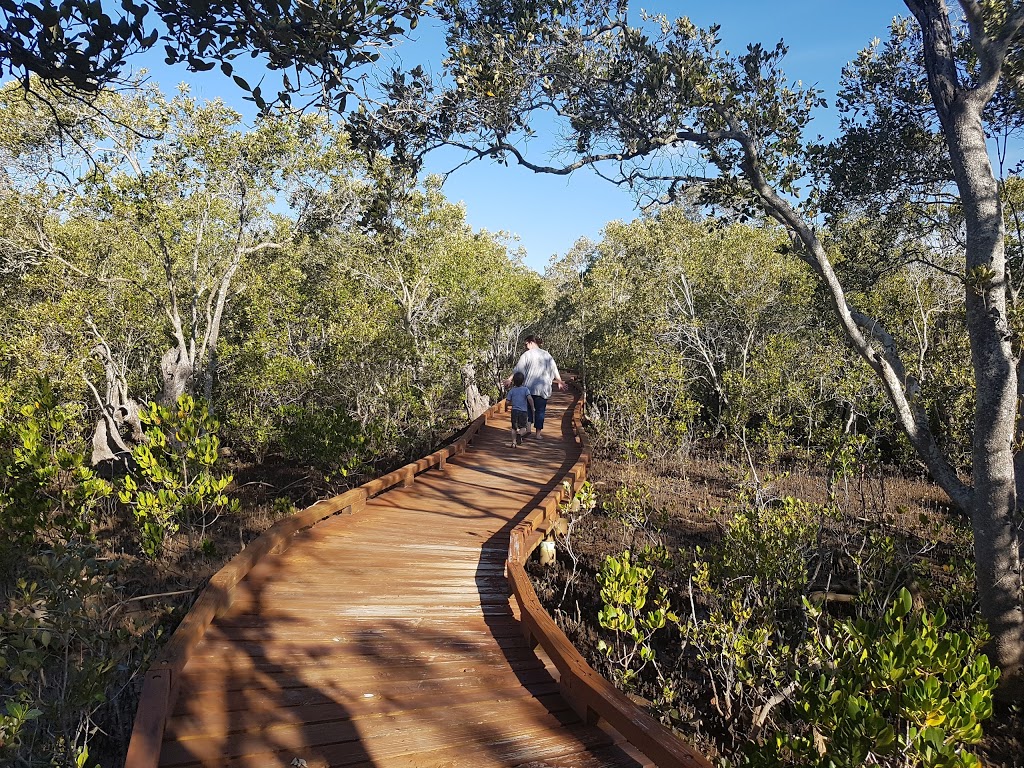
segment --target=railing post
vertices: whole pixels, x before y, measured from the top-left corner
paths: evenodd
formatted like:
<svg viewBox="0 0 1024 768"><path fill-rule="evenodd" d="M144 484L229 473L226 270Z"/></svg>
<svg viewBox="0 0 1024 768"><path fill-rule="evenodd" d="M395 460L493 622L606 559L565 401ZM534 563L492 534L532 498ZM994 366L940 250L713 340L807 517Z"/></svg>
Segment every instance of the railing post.
<svg viewBox="0 0 1024 768"><path fill-rule="evenodd" d="M561 672L559 684L563 696L584 723L589 726L595 726L600 719L599 714L585 701L586 688L575 672Z"/></svg>
<svg viewBox="0 0 1024 768"><path fill-rule="evenodd" d="M166 669L148 671L145 677L125 762L125 768L153 768L157 765L165 728L171 694L171 671Z"/></svg>

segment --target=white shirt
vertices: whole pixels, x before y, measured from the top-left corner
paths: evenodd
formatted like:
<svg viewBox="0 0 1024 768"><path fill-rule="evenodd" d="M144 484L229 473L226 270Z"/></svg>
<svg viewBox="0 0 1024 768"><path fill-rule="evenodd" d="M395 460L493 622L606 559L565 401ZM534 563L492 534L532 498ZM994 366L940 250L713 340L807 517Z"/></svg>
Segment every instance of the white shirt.
<svg viewBox="0 0 1024 768"><path fill-rule="evenodd" d="M534 347L524 352L520 357L513 372L522 372L525 377L524 386L528 387L532 395L542 397L546 399L551 396L552 382L561 378L555 362L549 353L542 348Z"/></svg>

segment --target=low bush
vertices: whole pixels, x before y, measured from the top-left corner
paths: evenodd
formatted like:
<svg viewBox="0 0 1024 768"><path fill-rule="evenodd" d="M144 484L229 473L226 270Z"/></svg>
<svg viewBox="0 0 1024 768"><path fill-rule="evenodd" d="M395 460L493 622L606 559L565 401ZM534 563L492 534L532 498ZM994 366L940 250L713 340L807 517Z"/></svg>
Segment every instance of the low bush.
<svg viewBox="0 0 1024 768"><path fill-rule="evenodd" d="M146 440L131 451L135 466L123 479L118 495L121 502L131 508L139 525L143 550L153 558L162 551L166 539L184 527L189 539L189 548L194 550L206 537L207 529L224 514L238 512L239 501L229 497L226 490L234 478L231 474L218 472L215 467L219 457L218 422L211 417L205 402L183 394L172 409L153 402L139 415L145 427Z"/></svg>
<svg viewBox="0 0 1024 768"><path fill-rule="evenodd" d="M32 401L20 408L21 421L0 430L0 518L8 535L0 543L0 563L7 562L18 553L43 543L63 542L75 537L88 536L98 508L112 492L110 485L95 474L87 462L77 414L70 407L61 405L49 381L39 379Z"/></svg>
<svg viewBox="0 0 1024 768"><path fill-rule="evenodd" d="M612 633L612 643L600 640L598 647L610 659L618 682L628 689L647 665L656 666L653 637L669 623L678 623L678 617L670 610L667 592L664 587L651 588L657 565L666 566L671 564L671 556L665 548L644 547L634 557L628 549L619 556L607 556L597 577L603 607L598 616L598 625Z"/></svg>
<svg viewBox="0 0 1024 768"><path fill-rule="evenodd" d="M25 575L7 590L0 618L0 760L9 765L65 767L85 765L89 755L89 743L98 730L93 716L107 702L116 681L123 678L122 666L131 652L133 638L111 607L117 604L117 590L111 571L88 549L59 548L37 555L24 564Z"/></svg>
<svg viewBox="0 0 1024 768"><path fill-rule="evenodd" d="M999 675L979 649L984 637L973 637L967 632L943 631L947 619L943 610L912 612L912 595L903 588L880 619L833 622L808 602L804 606L818 627L804 648L796 692L787 709L788 726L748 754L747 765L759 768L794 765L828 767L874 765L897 768L975 768L981 761L967 748L982 741L982 722L993 714L992 697Z"/></svg>

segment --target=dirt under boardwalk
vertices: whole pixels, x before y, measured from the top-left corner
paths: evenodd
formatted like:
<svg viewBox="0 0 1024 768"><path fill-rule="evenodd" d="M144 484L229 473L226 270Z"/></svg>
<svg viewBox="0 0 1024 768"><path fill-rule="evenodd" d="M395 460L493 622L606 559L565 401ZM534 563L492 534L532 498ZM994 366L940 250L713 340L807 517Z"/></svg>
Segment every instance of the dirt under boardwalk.
<svg viewBox="0 0 1024 768"><path fill-rule="evenodd" d="M569 425L572 397L556 394L551 400L545 439L509 449L507 415L484 426L469 451L442 470L423 473L410 488L396 488L370 501L360 513L332 518L297 536L288 551L259 563L239 585L230 612L213 623L185 668L173 716L168 723L160 759L161 766L308 766L416 766L530 766L534 768L611 768L638 765L635 752L618 746L606 730L584 725L559 694L553 672L525 645L509 599L503 568L510 528L557 483L578 456Z"/></svg>

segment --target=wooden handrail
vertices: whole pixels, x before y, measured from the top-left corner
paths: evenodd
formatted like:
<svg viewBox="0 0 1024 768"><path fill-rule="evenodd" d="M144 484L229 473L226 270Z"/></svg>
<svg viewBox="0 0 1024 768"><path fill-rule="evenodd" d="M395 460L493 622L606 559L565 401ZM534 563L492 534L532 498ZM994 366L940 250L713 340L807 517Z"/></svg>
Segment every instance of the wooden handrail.
<svg viewBox="0 0 1024 768"><path fill-rule="evenodd" d="M284 552L295 534L337 514L359 512L365 505L366 501L398 485L410 485L418 474L435 467L443 469L448 459L465 452L471 440L491 417L506 410L506 402L503 398L474 420L453 443L396 470L329 499L322 500L275 523L241 551L212 577L145 675L124 768L157 768L167 720L176 700L181 672L213 620L224 613L232 604L235 587L256 564L267 556Z"/></svg>
<svg viewBox="0 0 1024 768"><path fill-rule="evenodd" d="M567 473L565 481L555 489L511 531L506 571L511 591L519 606L523 632L531 647L540 644L559 672L559 684L563 696L585 722L590 723L603 719L619 732L631 745L662 768L711 768L711 762L623 694L590 666L541 605L524 566L533 550L558 527L562 505L569 503L584 481L592 453L582 423L583 399L581 395L574 408L572 423L576 440L580 447L580 458Z"/></svg>

